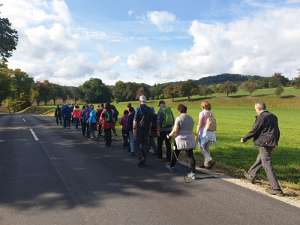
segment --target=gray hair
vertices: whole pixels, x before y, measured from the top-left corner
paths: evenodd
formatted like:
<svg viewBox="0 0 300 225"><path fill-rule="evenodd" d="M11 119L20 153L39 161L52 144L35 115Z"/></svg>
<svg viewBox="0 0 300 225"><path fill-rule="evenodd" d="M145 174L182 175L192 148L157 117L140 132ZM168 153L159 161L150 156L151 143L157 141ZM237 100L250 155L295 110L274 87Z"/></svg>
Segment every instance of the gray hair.
<svg viewBox="0 0 300 225"><path fill-rule="evenodd" d="M266 108L267 108L265 103L263 102L256 102L255 105L257 107L261 110L266 110Z"/></svg>

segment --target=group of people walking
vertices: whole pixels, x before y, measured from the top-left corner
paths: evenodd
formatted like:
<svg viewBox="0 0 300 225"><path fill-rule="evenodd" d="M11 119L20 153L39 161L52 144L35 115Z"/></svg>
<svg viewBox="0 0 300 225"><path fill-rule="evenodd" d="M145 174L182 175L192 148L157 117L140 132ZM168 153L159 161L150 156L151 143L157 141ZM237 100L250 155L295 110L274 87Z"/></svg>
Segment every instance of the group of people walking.
<svg viewBox="0 0 300 225"><path fill-rule="evenodd" d="M66 129L73 122L77 129L81 124L82 134L92 139L98 139L104 132L104 137L106 146L111 146L112 142L112 133L116 134L115 124L119 122L122 128L123 145L133 156L137 156L138 160L138 166L142 167L146 166L148 152L151 152L159 158L167 162L166 166L170 171L174 171L175 166L180 154L184 152L188 163L188 171L186 178L192 180L196 179L196 165L193 151L198 143L205 162L201 165L207 169L211 169L215 163L210 152L210 146L216 142L216 134L217 124L211 105L208 101L204 101L200 104L202 109L199 114L196 131L194 135L194 120L188 113L188 107L180 103L177 108L179 115L175 118L171 109L163 100L159 101L159 108L156 113L154 108L147 105L147 98L143 95L139 97L139 105L135 110L129 102L122 116L118 121L118 112L116 108L109 103L99 105L95 110L93 105L84 105L81 110L78 105L72 106L65 105L61 107L57 106L55 113L57 125L63 125ZM272 187L268 192L274 195L282 195L282 190L272 168L271 156L278 143L280 136L277 117L273 114L267 111L265 103L257 102L255 106L257 117L253 128L245 137L241 138L242 144L252 138L254 139L254 143L259 149L259 153L256 161L250 169L244 174L245 178L253 183L259 170L264 168ZM162 148L165 143L166 155L164 159Z"/></svg>

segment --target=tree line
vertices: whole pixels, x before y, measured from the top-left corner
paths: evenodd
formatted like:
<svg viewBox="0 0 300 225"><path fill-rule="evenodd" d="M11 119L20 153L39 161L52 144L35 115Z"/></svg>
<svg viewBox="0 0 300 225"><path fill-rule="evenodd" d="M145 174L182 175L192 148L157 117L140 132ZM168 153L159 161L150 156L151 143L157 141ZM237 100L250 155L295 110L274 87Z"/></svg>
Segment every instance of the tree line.
<svg viewBox="0 0 300 225"><path fill-rule="evenodd" d="M46 105L49 103L56 104L58 99L64 102L69 101L75 103L79 101L93 103L132 101L137 99L139 95L144 94L151 99L161 99L168 98L187 97L189 101L192 95L208 96L217 93L223 93L228 96L236 92L240 89L247 91L250 95L256 90L260 88L275 88L275 95L281 95L284 90L282 87L292 85L296 88L300 88L300 70L298 77L291 81L279 73L275 73L272 77L246 76L230 74L226 74L204 78L197 80L189 80L185 81L151 85L140 83L117 81L114 86L109 86L103 83L101 79L97 78L92 78L78 87L58 85L47 80L34 82L34 79L25 72L19 69L10 69L7 65L7 60L16 48L18 41L18 32L12 28L8 19L0 17L0 104L5 100L10 108L16 112L35 103L38 105L42 103Z"/></svg>

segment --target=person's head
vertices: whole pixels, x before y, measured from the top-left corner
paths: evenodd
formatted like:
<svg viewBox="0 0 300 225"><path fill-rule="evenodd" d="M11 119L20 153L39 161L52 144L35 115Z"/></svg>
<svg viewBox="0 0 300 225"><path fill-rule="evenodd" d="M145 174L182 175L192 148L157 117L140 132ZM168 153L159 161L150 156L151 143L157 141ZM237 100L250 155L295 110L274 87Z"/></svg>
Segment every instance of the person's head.
<svg viewBox="0 0 300 225"><path fill-rule="evenodd" d="M211 104L207 101L203 101L201 104L202 109L209 110L211 110Z"/></svg>
<svg viewBox="0 0 300 225"><path fill-rule="evenodd" d="M94 108L94 105L91 104L90 107L93 111Z"/></svg>
<svg viewBox="0 0 300 225"><path fill-rule="evenodd" d="M60 108L59 104L58 106L57 104L57 108Z"/></svg>
<svg viewBox="0 0 300 225"><path fill-rule="evenodd" d="M135 112L133 107L130 107L128 110L130 114L133 114Z"/></svg>
<svg viewBox="0 0 300 225"><path fill-rule="evenodd" d="M79 105L75 105L75 108L78 109L79 109Z"/></svg>
<svg viewBox="0 0 300 225"><path fill-rule="evenodd" d="M128 110L130 108L132 108L132 104L130 103L128 103L127 106Z"/></svg>
<svg viewBox="0 0 300 225"><path fill-rule="evenodd" d="M124 110L123 115L125 116L129 114L129 111L128 110Z"/></svg>
<svg viewBox="0 0 300 225"><path fill-rule="evenodd" d="M106 110L110 109L110 103L105 103L104 107Z"/></svg>
<svg viewBox="0 0 300 225"><path fill-rule="evenodd" d="M142 95L139 97L140 104L146 104L147 99L146 96Z"/></svg>
<svg viewBox="0 0 300 225"><path fill-rule="evenodd" d="M104 109L104 105L105 104L101 103L101 108Z"/></svg>
<svg viewBox="0 0 300 225"><path fill-rule="evenodd" d="M179 104L177 108L177 110L181 113L187 113L187 107L185 105L181 104Z"/></svg>
<svg viewBox="0 0 300 225"><path fill-rule="evenodd" d="M84 104L82 107L82 111L83 110L86 108Z"/></svg>
<svg viewBox="0 0 300 225"><path fill-rule="evenodd" d="M164 108L166 105L165 101L164 100L160 100L158 105L160 108Z"/></svg>
<svg viewBox="0 0 300 225"><path fill-rule="evenodd" d="M259 114L263 111L267 109L265 108L267 108L265 103L263 102L256 102L255 105L255 110L257 114Z"/></svg>

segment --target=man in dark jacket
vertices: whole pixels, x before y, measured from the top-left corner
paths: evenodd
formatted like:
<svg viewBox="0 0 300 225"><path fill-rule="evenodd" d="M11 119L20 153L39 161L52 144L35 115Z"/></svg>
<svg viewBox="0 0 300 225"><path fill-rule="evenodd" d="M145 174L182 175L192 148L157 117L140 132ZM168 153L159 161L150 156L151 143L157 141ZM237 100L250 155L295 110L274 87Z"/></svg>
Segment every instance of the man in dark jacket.
<svg viewBox="0 0 300 225"><path fill-rule="evenodd" d="M139 97L140 105L137 109L135 113L133 124L133 133L135 138L136 144L136 149L138 156L139 161L138 166L143 168L146 164L146 155L149 149L150 143L149 145L150 138L152 121L153 113L152 109L148 106L146 104L146 97L143 95Z"/></svg>
<svg viewBox="0 0 300 225"><path fill-rule="evenodd" d="M267 190L268 193L274 195L283 195L281 188L275 175L272 166L272 153L278 144L280 136L280 131L278 125L278 121L277 117L273 114L267 111L265 103L259 102L255 104L255 108L257 115L255 123L252 130L245 136L240 140L243 144L253 137L254 144L258 147L259 151L256 161L251 167L248 172L243 173L247 179L253 183L258 171L263 167L266 173L268 179L271 184L272 188Z"/></svg>

